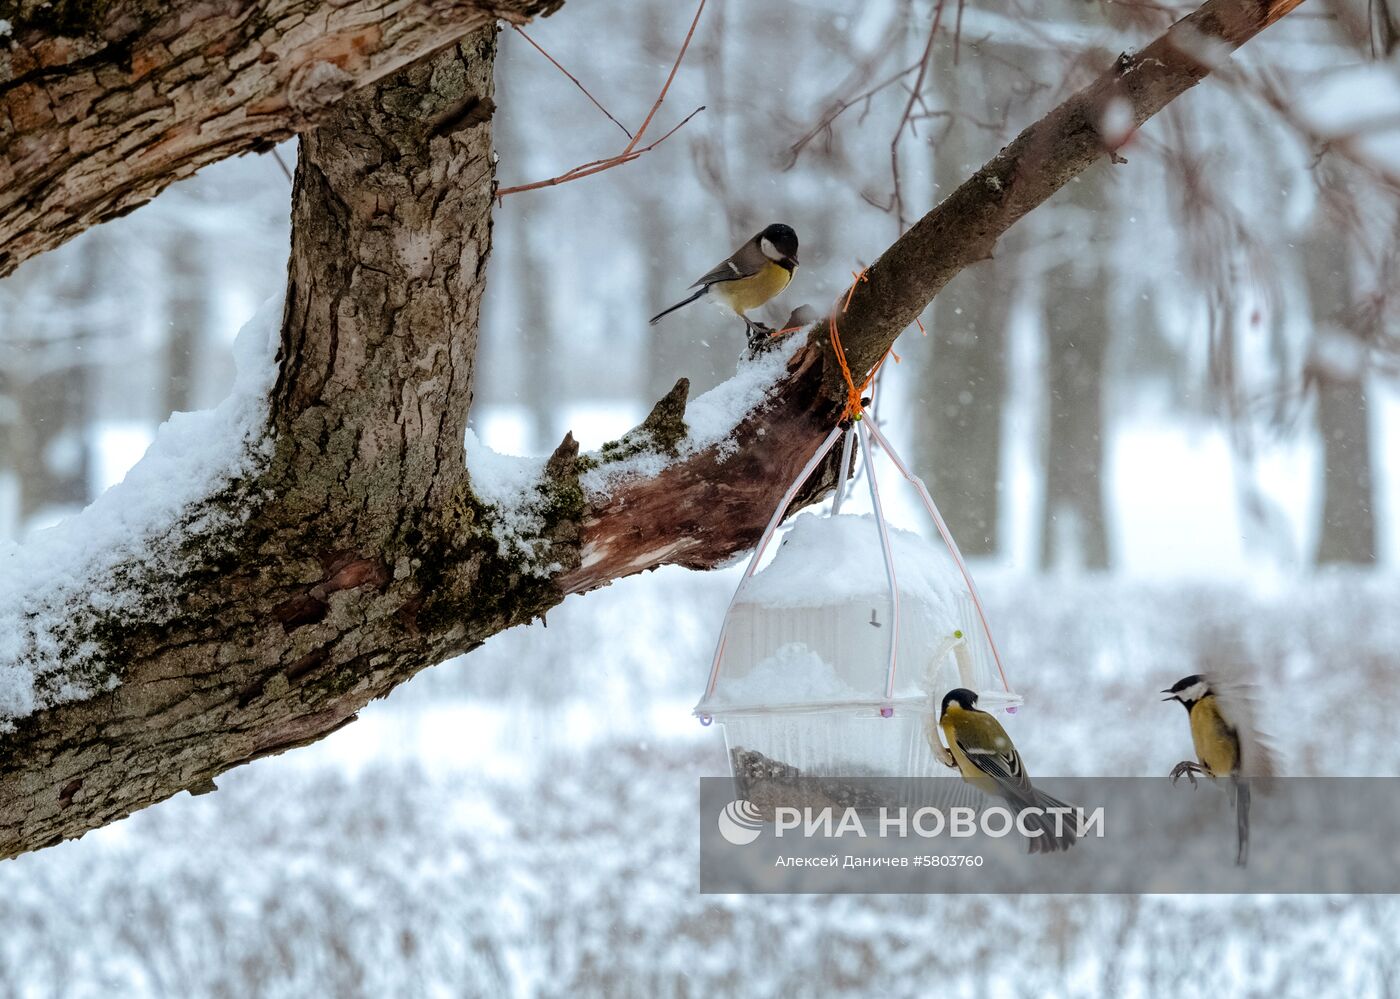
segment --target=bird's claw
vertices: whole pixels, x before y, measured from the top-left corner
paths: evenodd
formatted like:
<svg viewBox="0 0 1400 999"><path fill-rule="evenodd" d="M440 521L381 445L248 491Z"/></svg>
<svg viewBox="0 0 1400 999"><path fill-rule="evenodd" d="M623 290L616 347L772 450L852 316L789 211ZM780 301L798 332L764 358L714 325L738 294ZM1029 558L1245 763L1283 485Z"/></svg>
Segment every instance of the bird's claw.
<svg viewBox="0 0 1400 999"><path fill-rule="evenodd" d="M1170 772L1171 783L1175 786L1183 775L1188 778L1193 788L1198 787L1198 780L1195 774L1201 770L1200 765L1187 761L1181 761Z"/></svg>
<svg viewBox="0 0 1400 999"><path fill-rule="evenodd" d="M774 336L774 329L765 325L745 318L748 350L750 358L766 352L777 346L777 342Z"/></svg>

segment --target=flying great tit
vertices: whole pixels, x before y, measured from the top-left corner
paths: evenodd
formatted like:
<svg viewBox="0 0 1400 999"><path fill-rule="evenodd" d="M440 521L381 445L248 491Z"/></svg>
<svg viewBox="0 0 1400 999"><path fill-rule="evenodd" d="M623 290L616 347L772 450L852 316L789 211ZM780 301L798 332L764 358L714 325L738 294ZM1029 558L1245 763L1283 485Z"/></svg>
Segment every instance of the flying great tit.
<svg viewBox="0 0 1400 999"><path fill-rule="evenodd" d="M990 714L975 707L979 695L967 688L955 688L943 697L939 721L953 759L964 781L988 794L1005 799L1018 818L1023 810L1031 808L1041 809L1039 814L1026 816L1025 826L1029 831L1029 853L1041 853L1068 849L1076 842L1075 823L1070 806L1034 788L1017 751L1000 723ZM927 734L936 758L945 754L931 729ZM1060 831L1057 836L1055 816L1044 810L1060 808Z"/></svg>
<svg viewBox="0 0 1400 999"><path fill-rule="evenodd" d="M783 290L789 283L797 266L798 237L789 225L774 222L742 245L729 257L703 276L690 287L700 289L689 297L652 317L649 323L654 325L663 317L708 294L713 296L718 303L731 309L743 319L751 334L757 325L744 314L748 311L760 307Z"/></svg>
<svg viewBox="0 0 1400 999"><path fill-rule="evenodd" d="M1161 693L1169 695L1164 700L1176 700L1187 710L1192 739L1199 762L1181 761L1169 773L1174 785L1184 774L1195 787L1198 773L1225 784L1237 811L1237 865L1246 866L1248 857L1250 790L1251 780L1271 778L1276 769L1272 751L1257 728L1251 687L1241 682L1221 675L1194 674L1181 679Z"/></svg>

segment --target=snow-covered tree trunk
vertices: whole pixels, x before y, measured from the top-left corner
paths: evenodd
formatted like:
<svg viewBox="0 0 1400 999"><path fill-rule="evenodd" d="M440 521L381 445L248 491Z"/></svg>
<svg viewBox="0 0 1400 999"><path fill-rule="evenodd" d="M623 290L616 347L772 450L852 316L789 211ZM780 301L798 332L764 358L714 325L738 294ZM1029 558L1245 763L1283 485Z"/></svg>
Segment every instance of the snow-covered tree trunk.
<svg viewBox="0 0 1400 999"><path fill-rule="evenodd" d="M53 566L34 565L0 639L0 858L75 836L185 789L204 790L225 769L320 738L353 719L359 707L421 670L547 610L565 597L665 563L710 568L753 544L778 497L840 415L844 392L821 325L798 351L769 357L726 393L688 411L683 379L639 429L595 454L579 455L571 437L508 499L488 467L463 462L494 183L490 142L494 25L481 25L446 48L337 101L303 139L294 192L292 256L269 409L236 426L240 450L200 494L166 506L190 487L173 458L106 497L68 528L77 535ZM1126 100L1138 125L1206 75L1205 55L1237 46L1296 5L1278 0L1212 0L1143 52L1128 56L1025 132L887 250L868 271L840 322L848 359L857 372L867 371L955 273L988 255L1004 231L1108 150L1097 128L1109 100ZM152 174L104 160L81 195L54 193L54 230L24 229L12 262L105 215L92 205L129 205L213 154L196 143ZM194 463L208 459L187 423L166 429ZM140 500L158 515L145 524L113 502ZM203 110L218 119L228 108L215 94ZM830 468L799 500L811 499L831 480Z"/></svg>

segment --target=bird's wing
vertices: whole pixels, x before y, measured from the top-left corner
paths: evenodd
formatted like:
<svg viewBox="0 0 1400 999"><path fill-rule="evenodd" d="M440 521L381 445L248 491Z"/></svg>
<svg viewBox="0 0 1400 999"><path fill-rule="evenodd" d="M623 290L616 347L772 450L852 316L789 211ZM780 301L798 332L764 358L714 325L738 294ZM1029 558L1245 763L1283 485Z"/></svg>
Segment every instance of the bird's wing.
<svg viewBox="0 0 1400 999"><path fill-rule="evenodd" d="M747 276L731 258L708 272L694 283L691 287L699 287L739 279Z"/></svg>
<svg viewBox="0 0 1400 999"><path fill-rule="evenodd" d="M1030 781L1018 752L1000 724L988 714L976 711L956 727L957 745L973 766L991 778L1009 795L1018 799L1030 798L1034 794Z"/></svg>
<svg viewBox="0 0 1400 999"><path fill-rule="evenodd" d="M695 282L691 287L699 287L753 276L769 261L751 240L725 260Z"/></svg>
<svg viewBox="0 0 1400 999"><path fill-rule="evenodd" d="M1276 755L1271 739L1262 731L1259 721L1259 698L1257 686L1238 670L1225 669L1210 673L1206 678L1215 696L1220 714L1227 724L1234 728L1240 747L1240 774L1245 778L1267 780L1279 774Z"/></svg>

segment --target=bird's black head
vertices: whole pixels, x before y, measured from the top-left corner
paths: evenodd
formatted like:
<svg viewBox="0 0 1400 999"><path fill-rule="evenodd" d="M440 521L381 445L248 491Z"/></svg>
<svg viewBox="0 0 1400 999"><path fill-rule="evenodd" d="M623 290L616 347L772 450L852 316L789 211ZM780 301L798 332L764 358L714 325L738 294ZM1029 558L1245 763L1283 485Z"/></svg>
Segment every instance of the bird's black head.
<svg viewBox="0 0 1400 999"><path fill-rule="evenodd" d="M1210 692L1209 684L1205 677L1199 674L1193 674L1179 680L1169 688L1160 692L1169 695L1162 700L1176 700L1189 710L1193 704Z"/></svg>
<svg viewBox="0 0 1400 999"><path fill-rule="evenodd" d="M943 699L941 707L940 714L945 714L950 704L955 703L963 709L974 710L978 699L977 693L967 688L956 688L949 691Z"/></svg>
<svg viewBox="0 0 1400 999"><path fill-rule="evenodd" d="M757 241L760 248L766 257L791 269L797 266L798 239L794 230L786 224L776 223L768 225L758 236Z"/></svg>

